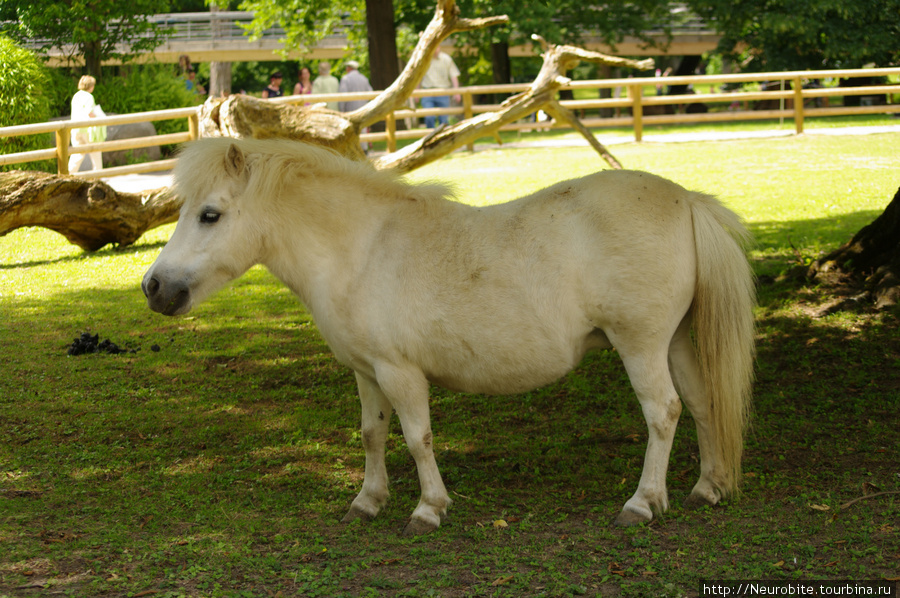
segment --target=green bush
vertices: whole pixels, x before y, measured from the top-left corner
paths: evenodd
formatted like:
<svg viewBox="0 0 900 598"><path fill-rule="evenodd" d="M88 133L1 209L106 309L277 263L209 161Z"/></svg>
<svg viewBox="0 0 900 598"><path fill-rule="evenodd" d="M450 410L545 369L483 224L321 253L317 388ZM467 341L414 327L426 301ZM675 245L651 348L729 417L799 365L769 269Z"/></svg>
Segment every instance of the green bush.
<svg viewBox="0 0 900 598"><path fill-rule="evenodd" d="M49 78L42 62L34 53L18 46L7 37L0 35L0 107L0 127L46 122L50 115L50 98L46 92ZM0 153L5 154L49 148L44 135L23 135L19 136L0 138ZM51 160L38 163L0 166L0 170L19 169L23 167L55 170L55 165Z"/></svg>
<svg viewBox="0 0 900 598"><path fill-rule="evenodd" d="M98 78L93 94L95 100L106 114L124 114L186 107L200 104L205 98L187 90L184 79L174 74L174 69L169 65L152 64L147 65L104 68L102 75ZM77 83L81 75L80 70L66 69L53 69L49 87L54 101L52 113L62 117L69 117L71 113L71 98L77 90ZM187 119L182 118L174 120L153 121L158 135L188 131ZM170 153L174 146L163 146L163 153Z"/></svg>
<svg viewBox="0 0 900 598"><path fill-rule="evenodd" d="M119 76L112 76L105 73L98 81L93 95L96 101L107 114L121 114L161 110L199 105L205 98L187 89L184 80L176 75L171 67L163 65L146 65L124 69ZM187 119L154 122L158 134L166 134L187 131Z"/></svg>

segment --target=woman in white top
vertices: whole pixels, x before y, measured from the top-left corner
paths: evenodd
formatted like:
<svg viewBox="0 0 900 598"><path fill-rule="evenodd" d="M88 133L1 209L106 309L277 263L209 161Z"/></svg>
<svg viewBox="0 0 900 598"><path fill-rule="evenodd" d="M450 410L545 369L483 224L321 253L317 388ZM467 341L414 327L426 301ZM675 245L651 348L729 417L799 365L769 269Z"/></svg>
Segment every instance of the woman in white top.
<svg viewBox="0 0 900 598"><path fill-rule="evenodd" d="M87 75L81 77L78 84L79 91L73 96L71 106L71 114L72 120L82 120L98 116L95 110L97 106L92 94L96 81L94 77ZM85 154L71 154L68 166L68 173L75 173L79 170L86 154L90 156L93 171L102 169L102 151L96 151ZM71 142L72 146L84 145L90 143L89 128L80 128L71 130Z"/></svg>

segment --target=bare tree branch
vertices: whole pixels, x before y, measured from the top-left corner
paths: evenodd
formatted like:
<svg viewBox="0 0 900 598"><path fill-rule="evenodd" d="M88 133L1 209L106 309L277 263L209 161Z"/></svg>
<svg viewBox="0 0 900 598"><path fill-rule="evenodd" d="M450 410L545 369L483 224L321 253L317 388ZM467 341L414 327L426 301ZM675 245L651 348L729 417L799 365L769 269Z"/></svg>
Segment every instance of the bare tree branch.
<svg viewBox="0 0 900 598"><path fill-rule="evenodd" d="M509 22L508 16L500 16L478 19L459 19L459 10L454 0L439 0L434 16L420 38L405 67L396 81L369 103L355 111L347 114L346 118L360 130L383 119L393 111L403 107L406 101L417 87L427 71L435 51L444 39L457 32L479 29Z"/></svg>
<svg viewBox="0 0 900 598"><path fill-rule="evenodd" d="M477 29L509 22L505 16L476 19L461 19L455 0L438 0L436 11L399 78L387 89L359 110L345 114L326 109L323 105L295 106L235 94L227 99L211 98L201 107L200 132L202 137L221 136L263 138L280 137L326 146L351 159L366 160L359 141L360 131L404 105L424 76L436 49L444 39L456 32ZM89 252L109 243L131 244L148 229L177 220L179 200L165 189L144 196L117 192L104 183L32 172L15 171L0 174L0 236L20 226L42 226L59 232ZM652 68L653 60L636 61L588 51L569 45L551 45L538 36L533 36L543 47L543 67L529 89L506 100L496 112L485 113L435 130L425 137L397 152L375 159L372 163L375 168L407 172L442 157L455 149L484 137L496 136L501 127L526 117L543 108L558 120L567 123L579 131L612 168L621 168L621 164L570 111L559 103L556 96L560 88L570 82L565 74L580 61L637 69Z"/></svg>
<svg viewBox="0 0 900 598"><path fill-rule="evenodd" d="M556 94L560 88L571 81L564 74L583 60L595 63L640 69L653 68L653 59L638 61L588 51L568 45L551 45L537 35L533 36L544 47L542 68L528 90L506 100L496 112L485 113L444 128L398 151L373 161L376 168L408 172L441 157L456 148L473 142L482 137L491 135L503 126L525 117L542 108L554 113L574 126L613 168L622 168L621 164L612 155L575 116L556 101Z"/></svg>

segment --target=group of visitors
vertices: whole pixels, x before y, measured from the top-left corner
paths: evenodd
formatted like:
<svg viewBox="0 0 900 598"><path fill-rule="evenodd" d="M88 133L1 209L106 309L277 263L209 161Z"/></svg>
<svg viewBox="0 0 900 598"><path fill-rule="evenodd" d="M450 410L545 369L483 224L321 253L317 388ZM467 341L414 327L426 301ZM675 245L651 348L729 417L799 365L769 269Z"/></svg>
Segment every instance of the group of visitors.
<svg viewBox="0 0 900 598"><path fill-rule="evenodd" d="M301 67L298 77L298 81L293 88L293 95L346 93L372 91L371 83L359 70L359 63L354 60L350 60L345 63L345 74L340 80L331 73L331 63L324 61L318 64L318 77L313 81L310 70L307 66ZM282 87L283 77L281 72L274 72L270 77L269 83L262 93L262 98L275 98L283 95ZM327 108L347 112L355 110L365 104L365 99L339 102L327 102Z"/></svg>
<svg viewBox="0 0 900 598"><path fill-rule="evenodd" d="M359 71L359 63L353 59L345 63L345 74L340 80L331 73L331 64L325 60L318 64L318 75L313 81L311 71L306 65L300 68L297 82L292 89L294 95L328 94L372 91L372 87L367 77ZM459 87L459 71L451 57L437 48L428 70L421 83L422 89L454 89ZM93 77L86 75L79 80L78 89L72 100L72 120L84 120L101 116L105 116L92 95L97 81ZM92 169L102 170L102 151L86 153L72 153L68 164L69 172L77 172L86 156L90 157ZM199 93L206 93L195 80L196 72L186 55L179 58L179 67L185 79L186 87ZM262 92L262 98L276 98L284 95L282 88L283 76L281 72L273 72L270 77L268 85ZM328 109L344 112L351 112L366 104L367 100L362 99L337 102L333 101L326 102ZM91 136L93 128L72 129L71 136L72 147L99 141ZM450 106L451 96L423 96L420 103L423 108L445 108ZM432 129L436 124L436 116L425 116L425 126ZM442 125L448 122L447 115L441 115L437 118ZM461 97L455 94L454 101L458 103Z"/></svg>
<svg viewBox="0 0 900 598"><path fill-rule="evenodd" d="M348 93L372 91L372 87L367 77L359 71L359 63L353 59L345 63L345 74L340 80L331 73L331 64L325 60L318 64L318 75L313 81L310 69L305 66L301 67L298 76L298 81L293 88L293 95ZM459 87L460 72L450 56L437 48L420 86L424 89L455 89ZM282 86L283 77L281 72L273 72L270 78L269 84L262 92L262 98L271 98L283 96ZM420 101L422 108L448 108L451 104L451 96L441 95L425 95ZM328 108L335 111L350 112L364 106L367 100L351 100L338 102L326 102ZM425 126L432 129L437 122L448 124L448 115L425 116ZM453 95L453 102L460 103L460 95Z"/></svg>

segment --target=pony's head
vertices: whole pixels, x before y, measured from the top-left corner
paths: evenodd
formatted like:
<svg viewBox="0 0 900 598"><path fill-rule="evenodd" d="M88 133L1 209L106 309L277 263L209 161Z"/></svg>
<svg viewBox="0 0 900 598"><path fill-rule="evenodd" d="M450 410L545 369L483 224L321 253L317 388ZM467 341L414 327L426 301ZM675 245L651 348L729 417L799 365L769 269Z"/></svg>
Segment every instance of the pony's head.
<svg viewBox="0 0 900 598"><path fill-rule="evenodd" d="M192 143L180 156L174 172L175 192L184 200L174 234L143 278L142 289L152 310L167 315L179 315L189 312L194 304L198 303L228 282L240 276L258 261L262 242L250 204L252 194L246 193L250 179L249 157L229 139L208 139Z"/></svg>

